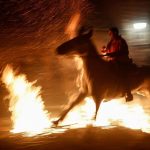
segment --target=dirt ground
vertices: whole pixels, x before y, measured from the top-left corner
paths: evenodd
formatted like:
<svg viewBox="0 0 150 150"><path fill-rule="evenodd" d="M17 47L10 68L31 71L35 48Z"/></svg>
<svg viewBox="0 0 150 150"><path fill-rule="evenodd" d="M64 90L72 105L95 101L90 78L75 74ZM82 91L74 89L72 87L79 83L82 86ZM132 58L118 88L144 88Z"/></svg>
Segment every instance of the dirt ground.
<svg viewBox="0 0 150 150"><path fill-rule="evenodd" d="M60 150L58 149L67 150L93 150L91 149L97 150L99 149L106 150L149 150L150 148L149 139L150 141L150 134L147 134L142 132L138 130L133 130L121 127L117 127L109 129L103 129L99 127L86 127L88 128L76 129L72 129L68 130L63 133L56 134L42 135L31 137L24 137L23 135L17 134L12 134L6 131L0 132L0 149L3 150L11 150L9 149L18 150L16 149L23 150L27 150L25 149L32 150L49 150L47 149L54 150Z"/></svg>

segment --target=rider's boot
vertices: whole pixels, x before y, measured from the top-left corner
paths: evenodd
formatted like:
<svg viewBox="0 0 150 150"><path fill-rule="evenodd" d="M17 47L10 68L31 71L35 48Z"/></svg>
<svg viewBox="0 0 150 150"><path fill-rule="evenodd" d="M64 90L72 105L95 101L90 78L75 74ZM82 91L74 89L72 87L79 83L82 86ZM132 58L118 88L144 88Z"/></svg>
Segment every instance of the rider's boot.
<svg viewBox="0 0 150 150"><path fill-rule="evenodd" d="M129 102L133 100L133 96L131 92L132 91L127 91L126 96L125 95L126 102Z"/></svg>

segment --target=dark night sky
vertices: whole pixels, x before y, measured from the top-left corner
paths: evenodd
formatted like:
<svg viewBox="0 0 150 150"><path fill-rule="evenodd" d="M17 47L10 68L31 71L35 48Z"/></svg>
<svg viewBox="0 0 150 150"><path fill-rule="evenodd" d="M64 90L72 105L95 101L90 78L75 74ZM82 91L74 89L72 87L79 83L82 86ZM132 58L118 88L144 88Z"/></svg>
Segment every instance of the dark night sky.
<svg viewBox="0 0 150 150"><path fill-rule="evenodd" d="M134 20L141 21L150 21L150 1L148 0L139 1L135 0L125 0L127 1L119 0L91 0L95 5L96 14L98 14L95 16L99 16L99 19L101 19L101 16L104 21L105 19L106 25L101 25L103 26L107 26L112 24L121 26L124 21ZM104 23L100 21L99 20L99 25ZM95 21L98 21L96 18Z"/></svg>

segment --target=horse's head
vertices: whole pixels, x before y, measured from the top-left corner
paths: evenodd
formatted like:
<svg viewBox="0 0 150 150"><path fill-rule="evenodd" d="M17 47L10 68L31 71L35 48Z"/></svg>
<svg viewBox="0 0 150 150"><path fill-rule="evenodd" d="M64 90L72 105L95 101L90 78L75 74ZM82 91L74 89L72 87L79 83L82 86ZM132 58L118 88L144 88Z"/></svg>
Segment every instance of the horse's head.
<svg viewBox="0 0 150 150"><path fill-rule="evenodd" d="M58 47L57 48L56 50L57 54L62 55L72 54L83 55L87 53L87 48L85 47L88 47L89 42L90 44L90 39L92 36L93 30L91 29L86 30L83 28L81 28L78 33L77 37L74 38L62 44Z"/></svg>

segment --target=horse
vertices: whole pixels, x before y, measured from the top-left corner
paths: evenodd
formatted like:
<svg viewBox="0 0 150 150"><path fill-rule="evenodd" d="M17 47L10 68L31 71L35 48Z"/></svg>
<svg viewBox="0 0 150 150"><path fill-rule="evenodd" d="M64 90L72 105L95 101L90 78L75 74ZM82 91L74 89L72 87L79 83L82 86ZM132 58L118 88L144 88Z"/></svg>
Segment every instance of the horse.
<svg viewBox="0 0 150 150"><path fill-rule="evenodd" d="M124 91L126 84L127 80L122 81L122 77L119 76L119 70L116 69L116 64L111 63L106 61L98 52L96 47L92 39L93 32L92 29L85 32L80 33L74 38L64 43L57 47L56 52L57 55L79 56L82 59L83 63L83 67L82 65L83 72L81 80L82 82L80 85L79 89L79 93L69 106L69 107L62 112L57 120L54 121L55 126L56 125L65 118L69 111L82 101L88 96L92 97L95 103L96 107L95 113L93 119L97 120L96 119L97 113L99 109L100 103L104 100L110 100L116 98L120 98L125 96L125 91ZM140 93L149 96L150 94L150 66L140 66L142 67L135 66L137 67L133 67L134 69L132 72L130 69L130 75L129 79L131 92L134 94L135 93Z"/></svg>

